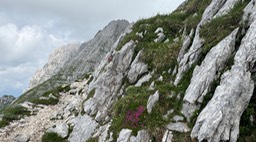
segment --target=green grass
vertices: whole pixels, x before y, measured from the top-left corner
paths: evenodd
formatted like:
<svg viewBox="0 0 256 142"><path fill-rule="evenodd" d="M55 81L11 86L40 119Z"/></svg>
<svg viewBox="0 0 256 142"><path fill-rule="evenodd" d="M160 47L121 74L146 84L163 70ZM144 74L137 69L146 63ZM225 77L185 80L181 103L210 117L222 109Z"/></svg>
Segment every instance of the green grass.
<svg viewBox="0 0 256 142"><path fill-rule="evenodd" d="M170 96L172 92L172 88L170 84L162 82L163 83L158 83L156 84L156 90L154 90L148 90L148 86L136 87L132 87L134 86L129 87L125 93L125 96L120 99L114 106L112 115L113 121L111 128L110 128L113 133L114 140L116 139L119 132L124 128L128 128L132 130L133 130L133 134L136 135L138 130L145 129L149 130L153 135L151 136L157 138L159 135L156 130L163 128L170 120L170 118L176 114L180 114L179 110L180 108L179 100L178 102L176 96L175 96L171 98ZM127 122L126 116L128 111L132 111L133 112L137 110L140 106L143 106L144 110L143 112L139 118L140 119L138 123L135 127ZM155 93L155 92L157 90L159 90L159 100L155 105L153 109L151 114L148 114L146 107L149 96ZM162 117L166 114L166 112L171 109L173 109L176 111L172 114L171 114L167 120Z"/></svg>
<svg viewBox="0 0 256 142"><path fill-rule="evenodd" d="M46 97L48 99L44 99L36 98L31 100L32 103L36 104L51 105L56 105L59 101L59 97L60 97L59 93L62 92L68 92L70 90L70 86L68 85L64 86L61 86L57 87L52 90L50 90L46 92L42 95L42 97ZM49 96L51 95L55 97L55 98Z"/></svg>
<svg viewBox="0 0 256 142"><path fill-rule="evenodd" d="M28 116L30 115L30 111L29 111L25 108L19 105L16 105L12 107L8 107L3 110L2 114L4 114L3 118L0 122L0 128L4 127L10 123L11 122L15 120L18 120L24 117L24 116Z"/></svg>
<svg viewBox="0 0 256 142"><path fill-rule="evenodd" d="M42 142L66 142L68 141L58 135L57 133L50 132L48 133L49 132L45 133L42 137Z"/></svg>
<svg viewBox="0 0 256 142"><path fill-rule="evenodd" d="M254 89L254 93L250 101L249 105L245 111L244 112L241 118L240 123L240 132L238 141L241 142L250 142L256 140L256 102L256 93L255 91L256 89ZM250 118L252 117L254 120L255 121L251 122Z"/></svg>
<svg viewBox="0 0 256 142"><path fill-rule="evenodd" d="M228 12L229 13L211 20L210 22L203 25L200 31L200 35L205 41L204 40L204 45L202 49L202 57L205 57L212 47L219 43L222 39L229 35L233 30L240 26L241 26L241 19L243 14L243 10L248 3L249 2L248 0L244 1L245 2L239 1L235 6Z"/></svg>

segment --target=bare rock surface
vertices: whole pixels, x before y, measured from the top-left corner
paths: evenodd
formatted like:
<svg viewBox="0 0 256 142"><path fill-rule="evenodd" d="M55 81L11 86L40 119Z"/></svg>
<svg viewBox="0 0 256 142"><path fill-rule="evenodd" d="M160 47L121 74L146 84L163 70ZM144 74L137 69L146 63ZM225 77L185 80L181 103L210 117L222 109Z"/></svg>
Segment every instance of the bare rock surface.
<svg viewBox="0 0 256 142"><path fill-rule="evenodd" d="M153 108L155 105L155 104L159 99L159 91L156 91L154 94L149 97L147 104L147 112L150 114L151 113Z"/></svg>
<svg viewBox="0 0 256 142"><path fill-rule="evenodd" d="M256 41L256 20L250 26L250 27L242 41L241 45L238 51L235 56L234 62L235 62L230 71L228 71L222 75L220 85L216 89L213 97L211 100L199 115L191 134L192 137L197 137L200 141L207 140L210 142L225 141L230 140L228 141L234 142L237 140L239 132L239 126L240 118L242 114L247 107L253 93L254 87L254 83L251 77L251 70L256 60L256 47L255 49Z"/></svg>
<svg viewBox="0 0 256 142"><path fill-rule="evenodd" d="M143 74L147 72L148 72L148 68L146 64L139 60L142 60L140 59L141 57L142 51L140 51L133 62L132 63L130 67L130 69L128 73L127 78L128 78L130 83L132 84L136 82L138 78L139 77Z"/></svg>
<svg viewBox="0 0 256 142"><path fill-rule="evenodd" d="M30 81L29 87L28 89L32 88L38 85L52 77L52 76L56 74L64 67L65 63L73 58L77 55L80 44L78 43L73 43L55 49L49 56L48 62L44 66L42 69L37 70L35 74Z"/></svg>
<svg viewBox="0 0 256 142"><path fill-rule="evenodd" d="M224 68L225 64L231 57L235 50L235 45L236 37L238 30L239 29L236 29L228 36L224 39L218 44L209 51L205 58L200 66L196 66L194 70L193 75L191 79L190 84L186 91L184 99L184 103L183 107L182 112L187 118L188 119L190 118L197 107L198 103L202 103L204 96L208 93L213 82L217 79L219 75L218 73Z"/></svg>
<svg viewBox="0 0 256 142"><path fill-rule="evenodd" d="M177 85L183 76L184 72L194 64L198 59L199 55L201 51L200 48L202 47L203 43L203 39L200 38L200 36L199 32L201 28L201 26L210 21L211 21L221 8L223 8L224 11L220 13L217 15L220 16L224 14L225 14L224 10L230 10L231 5L234 5L233 1L231 2L227 1L229 2L225 6L226 0L213 0L210 5L206 8L202 16L202 18L198 25L196 29L194 38L192 44L187 53L186 52L181 60L180 58L178 72L175 79L174 84ZM227 6L228 4L230 6ZM225 8L226 7L228 8Z"/></svg>

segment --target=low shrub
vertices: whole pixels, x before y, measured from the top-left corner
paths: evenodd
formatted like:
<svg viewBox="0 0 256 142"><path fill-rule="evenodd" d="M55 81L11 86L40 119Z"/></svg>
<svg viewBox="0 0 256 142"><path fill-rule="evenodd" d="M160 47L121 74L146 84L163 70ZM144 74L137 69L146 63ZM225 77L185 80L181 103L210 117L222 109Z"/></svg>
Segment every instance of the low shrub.
<svg viewBox="0 0 256 142"><path fill-rule="evenodd" d="M43 141L41 142L67 142L64 138L60 137L57 133L52 132L48 132L43 135L41 140Z"/></svg>

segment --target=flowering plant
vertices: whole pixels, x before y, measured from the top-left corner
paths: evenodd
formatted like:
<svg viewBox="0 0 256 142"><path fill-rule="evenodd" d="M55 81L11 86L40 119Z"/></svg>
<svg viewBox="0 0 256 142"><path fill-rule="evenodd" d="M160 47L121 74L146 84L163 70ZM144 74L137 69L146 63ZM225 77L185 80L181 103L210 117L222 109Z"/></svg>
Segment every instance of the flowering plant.
<svg viewBox="0 0 256 142"><path fill-rule="evenodd" d="M126 118L125 120L125 124L128 124L133 127L138 127L139 125L140 116L141 116L144 111L144 107L143 106L139 106L136 111L134 111L128 110L125 117ZM144 126L144 124L141 125Z"/></svg>

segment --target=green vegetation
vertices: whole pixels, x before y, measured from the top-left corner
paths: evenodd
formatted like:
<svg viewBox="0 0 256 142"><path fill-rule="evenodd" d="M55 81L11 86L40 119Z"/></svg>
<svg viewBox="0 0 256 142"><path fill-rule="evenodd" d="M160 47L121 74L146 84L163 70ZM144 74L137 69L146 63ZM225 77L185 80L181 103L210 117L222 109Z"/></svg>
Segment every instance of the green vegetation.
<svg viewBox="0 0 256 142"><path fill-rule="evenodd" d="M176 96L171 96L173 92L170 84L160 83L156 83L156 90L153 90L148 90L148 86L136 87L131 86L127 90L124 97L123 97L114 105L113 114L113 121L111 129L114 133L113 137L116 139L119 132L124 128L128 128L133 130L133 134L136 135L137 131L143 129L148 129L154 135L151 137L158 139L159 135L156 130L163 128L170 120L169 119L176 114L180 114L179 112L180 106L179 101ZM148 114L146 107L149 96L155 93L155 92L157 90L159 90L159 101L155 105L153 109L151 114ZM166 114L169 109L174 109L174 113L170 115L168 119L164 119L162 116ZM131 116L136 114L138 117ZM140 108L140 112L138 112Z"/></svg>
<svg viewBox="0 0 256 142"><path fill-rule="evenodd" d="M85 142L98 142L99 141L99 137L92 137Z"/></svg>
<svg viewBox="0 0 256 142"><path fill-rule="evenodd" d="M256 139L256 102L256 89L254 89L254 93L250 101L249 105L245 111L244 112L241 118L240 125L240 132L238 141L241 142L248 142L255 141Z"/></svg>
<svg viewBox="0 0 256 142"><path fill-rule="evenodd" d="M9 107L8 107L3 110L2 109L2 114L4 115L1 121L0 122L0 128L4 127L14 120L18 120L25 116L29 116L30 115L30 111L29 111L25 108L19 105L15 105L17 106Z"/></svg>
<svg viewBox="0 0 256 142"><path fill-rule="evenodd" d="M181 39L182 33L185 29L187 34L198 25L204 10L209 4L211 0L190 0L182 7L168 15L160 15L147 19L143 19L134 24L132 33L126 35L117 48L119 51L129 40L137 41L135 50L134 59L139 51L143 50L141 60L147 64L150 71L154 71L151 81L156 80L159 76L163 76L164 80L155 82L156 88L155 90L148 90L148 87L151 82L144 83L143 86L139 87L130 86L125 92L125 96L120 99L114 106L112 115L113 121L111 129L114 133L114 140L116 139L119 132L124 128L128 128L133 130L133 134L136 135L137 131L143 129L151 130L152 138L156 141L161 141L163 133L164 127L170 120L173 115L177 114L181 115L180 111L182 104L182 99L191 79L194 67L192 67L187 71L177 87L171 85L171 83L175 77L167 73L166 73L169 69L173 69L177 64L176 60L182 43ZM153 94L158 89L160 96L159 100L153 109L151 114L147 114L146 106L149 96ZM166 43L162 42L156 44L153 40L157 38L155 31L159 27L163 27L165 37L164 41L169 38L170 42ZM166 114L169 109L174 109L174 113L169 116L166 120L162 116ZM128 81L124 81L125 87L130 85ZM137 34L142 32L143 38L142 38ZM174 43L173 39L178 39Z"/></svg>
<svg viewBox="0 0 256 142"><path fill-rule="evenodd" d="M58 103L59 101L59 96L60 98L59 92L66 92L70 90L70 86L68 85L67 85L63 87L61 86L57 87L52 90L46 92L41 96L44 97L43 99L41 98L32 99L31 102L37 104L50 105L54 105Z"/></svg>
<svg viewBox="0 0 256 142"><path fill-rule="evenodd" d="M48 133L49 132L45 133L42 137L42 142L67 142L64 138L60 137L57 133L50 132Z"/></svg>
<svg viewBox="0 0 256 142"><path fill-rule="evenodd" d="M203 25L200 31L200 33L201 37L205 40L204 45L202 49L202 57L206 57L204 56L209 52L211 48L217 44L224 38L230 34L233 30L240 26L241 26L241 19L243 14L243 10L247 4L248 4L249 0L244 0L246 1L240 1L226 14L222 16L212 19L210 22Z"/></svg>

